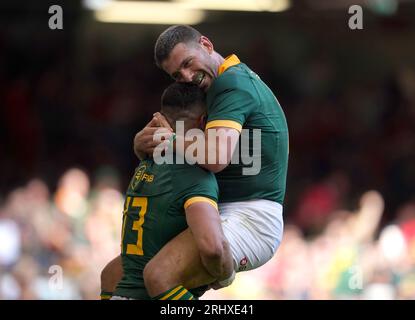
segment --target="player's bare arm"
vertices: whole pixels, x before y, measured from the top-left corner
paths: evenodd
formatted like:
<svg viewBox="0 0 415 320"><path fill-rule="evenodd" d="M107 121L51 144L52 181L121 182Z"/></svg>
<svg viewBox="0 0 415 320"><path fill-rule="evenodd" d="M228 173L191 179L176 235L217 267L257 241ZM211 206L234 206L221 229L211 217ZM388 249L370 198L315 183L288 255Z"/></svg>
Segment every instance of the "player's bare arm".
<svg viewBox="0 0 415 320"><path fill-rule="evenodd" d="M240 134L240 130L233 128L218 126L213 126L205 131L205 160L197 164L206 169L215 173L222 171L228 166L231 161L234 152L237 145ZM168 122L161 113L157 112L147 126L137 134L134 140L134 149L137 156L141 159L147 155L151 155L155 147L161 142L157 139L154 139L155 132L162 134L167 133L170 137L171 128ZM185 141L184 137L177 135L176 139L179 143L180 139L183 146L184 144L184 150L194 142L189 141ZM154 127L155 124L159 125L164 128L162 132L156 130L162 130L160 127ZM176 152L181 150L176 150Z"/></svg>
<svg viewBox="0 0 415 320"><path fill-rule="evenodd" d="M233 269L232 260L229 245L223 233L218 210L210 204L205 202L198 202L190 205L186 208L186 219L189 227L193 235L200 254L201 261L206 269L213 277L219 281L229 278L231 276Z"/></svg>
<svg viewBox="0 0 415 320"><path fill-rule="evenodd" d="M215 207L207 203L202 203L196 202L186 208L186 217L189 228L174 238L161 249L151 260L146 266L144 270L144 279L146 288L149 295L153 297L158 295L173 287L182 284L185 288L190 289L213 283L221 279L225 279L231 276L233 269L233 263L228 243L223 233L220 222L219 215Z"/></svg>

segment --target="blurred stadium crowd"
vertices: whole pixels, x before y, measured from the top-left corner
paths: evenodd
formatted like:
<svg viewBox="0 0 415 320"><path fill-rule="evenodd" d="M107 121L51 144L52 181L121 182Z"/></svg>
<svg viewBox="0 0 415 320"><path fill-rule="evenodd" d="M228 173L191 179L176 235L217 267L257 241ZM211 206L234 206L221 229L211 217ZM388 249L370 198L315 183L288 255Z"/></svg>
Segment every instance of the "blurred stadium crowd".
<svg viewBox="0 0 415 320"><path fill-rule="evenodd" d="M415 66L411 59L399 59L402 46L409 45L403 36L400 44L392 41L392 33L384 38L368 33L357 43L346 37L338 43L336 30L328 31L324 39L310 32L306 37L288 28L279 31L285 46L275 48L265 35L256 34L235 49L235 42L219 38L216 44L222 54L234 52L264 79L274 91L285 110L290 130L290 161L285 210L285 233L283 243L275 258L259 270L239 274L233 286L224 290L207 292L205 298L274 299L316 299L415 298ZM170 80L151 64L152 46L158 30L148 35L148 40L122 54L114 55L111 42L98 38L88 44L88 50L73 42L74 34L47 35L10 28L0 32L0 299L97 299L99 294L99 278L102 267L119 252L123 194L137 161L132 151L132 138L158 108L160 94ZM51 282L50 266L62 266L63 286L57 290Z"/></svg>
<svg viewBox="0 0 415 320"><path fill-rule="evenodd" d="M65 172L59 180L57 190L53 194L42 180L33 180L9 193L0 209L0 299L97 299L99 295L99 284L100 272L107 262L119 253L119 248L123 197L113 175L103 175L92 185L86 173L74 168ZM234 283L226 289L207 292L202 299L415 299L415 203L408 203L400 207L395 220L383 228L379 228L384 208L384 200L377 191L368 191L361 196L358 210L352 211L341 209L333 211L321 231L313 236L305 237L303 231L294 223L286 223L283 242L276 256L260 269L238 274ZM62 283L58 287L52 276L56 275L51 266L62 268Z"/></svg>

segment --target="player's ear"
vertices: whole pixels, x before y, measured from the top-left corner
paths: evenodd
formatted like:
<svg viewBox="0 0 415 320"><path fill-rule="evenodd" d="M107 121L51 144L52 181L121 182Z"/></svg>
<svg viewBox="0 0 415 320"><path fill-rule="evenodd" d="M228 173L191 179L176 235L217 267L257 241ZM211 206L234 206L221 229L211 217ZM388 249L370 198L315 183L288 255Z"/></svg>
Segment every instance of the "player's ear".
<svg viewBox="0 0 415 320"><path fill-rule="evenodd" d="M199 43L202 47L204 49L210 54L213 53L214 49L213 45L210 40L206 37L205 36L201 36L199 40Z"/></svg>
<svg viewBox="0 0 415 320"><path fill-rule="evenodd" d="M206 114L202 114L200 117L199 122L199 127L203 130L204 130L206 126L207 118Z"/></svg>

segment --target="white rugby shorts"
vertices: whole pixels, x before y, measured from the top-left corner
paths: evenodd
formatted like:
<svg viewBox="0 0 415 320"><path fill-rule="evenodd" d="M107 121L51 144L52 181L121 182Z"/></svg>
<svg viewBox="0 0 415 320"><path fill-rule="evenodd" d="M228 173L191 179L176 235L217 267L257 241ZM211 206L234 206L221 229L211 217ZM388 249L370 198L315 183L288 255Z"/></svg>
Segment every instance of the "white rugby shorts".
<svg viewBox="0 0 415 320"><path fill-rule="evenodd" d="M281 242L283 234L283 207L278 203L273 201L260 199L246 201L223 203L219 203L218 206L222 222L222 229L230 245L231 250L234 262L235 272L246 271L257 268L269 261L275 254Z"/></svg>

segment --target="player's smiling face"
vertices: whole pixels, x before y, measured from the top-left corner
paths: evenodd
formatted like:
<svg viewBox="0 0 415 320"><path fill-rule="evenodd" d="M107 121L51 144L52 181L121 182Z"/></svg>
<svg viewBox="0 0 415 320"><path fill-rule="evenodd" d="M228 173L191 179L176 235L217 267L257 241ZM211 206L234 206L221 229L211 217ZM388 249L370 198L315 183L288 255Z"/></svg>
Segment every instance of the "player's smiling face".
<svg viewBox="0 0 415 320"><path fill-rule="evenodd" d="M166 60L162 61L162 67L176 82L191 82L196 84L205 91L210 87L216 76L217 72L214 61L211 56L213 48L207 39L208 43L204 42L203 36L200 43L190 44L180 43L175 46Z"/></svg>

